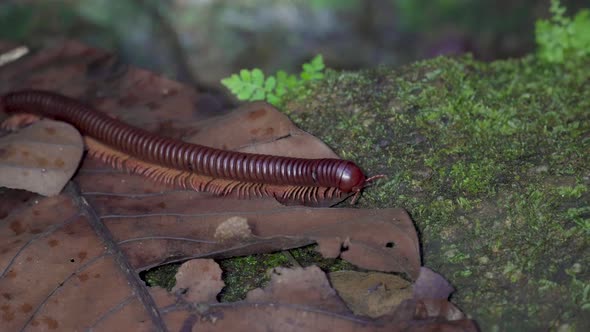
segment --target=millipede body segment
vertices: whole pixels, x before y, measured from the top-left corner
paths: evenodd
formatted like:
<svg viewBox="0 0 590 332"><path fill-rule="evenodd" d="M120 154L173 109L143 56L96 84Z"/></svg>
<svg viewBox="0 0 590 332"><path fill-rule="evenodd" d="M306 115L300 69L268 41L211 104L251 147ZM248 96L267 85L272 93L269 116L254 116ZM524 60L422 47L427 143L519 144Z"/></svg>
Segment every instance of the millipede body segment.
<svg viewBox="0 0 590 332"><path fill-rule="evenodd" d="M309 187L319 187L336 188L344 193L359 192L365 187L367 180L360 168L351 161L336 159L308 159L246 153L217 149L162 136L126 124L110 117L77 100L52 92L36 90L24 90L5 94L0 103L6 112L11 113L23 112L35 114L70 123L79 129L81 133L117 150L143 161L168 168L186 171L213 178L232 180L240 182Z"/></svg>

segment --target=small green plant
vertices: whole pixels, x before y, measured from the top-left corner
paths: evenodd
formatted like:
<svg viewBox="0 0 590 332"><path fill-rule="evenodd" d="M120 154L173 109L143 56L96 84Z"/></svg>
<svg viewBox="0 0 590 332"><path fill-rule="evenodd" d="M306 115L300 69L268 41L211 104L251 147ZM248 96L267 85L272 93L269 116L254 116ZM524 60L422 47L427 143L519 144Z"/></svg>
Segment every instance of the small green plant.
<svg viewBox="0 0 590 332"><path fill-rule="evenodd" d="M538 20L536 23L536 41L538 45L538 55L540 59L552 63L563 63L566 59L574 57L582 57L590 55L590 10L586 9L579 11L572 20L571 18L564 16L566 8L561 5L559 0L551 0L550 12L554 15L548 20Z"/></svg>
<svg viewBox="0 0 590 332"><path fill-rule="evenodd" d="M282 102L282 97L289 91L295 90L308 81L323 79L325 66L321 55L317 55L308 63L303 64L299 79L294 74L288 74L284 71L279 71L273 76L269 76L265 77L264 73L258 68L250 70L242 69L239 74L234 74L229 77L222 79L221 83L229 89L240 100L255 101L260 100L264 100L276 106Z"/></svg>

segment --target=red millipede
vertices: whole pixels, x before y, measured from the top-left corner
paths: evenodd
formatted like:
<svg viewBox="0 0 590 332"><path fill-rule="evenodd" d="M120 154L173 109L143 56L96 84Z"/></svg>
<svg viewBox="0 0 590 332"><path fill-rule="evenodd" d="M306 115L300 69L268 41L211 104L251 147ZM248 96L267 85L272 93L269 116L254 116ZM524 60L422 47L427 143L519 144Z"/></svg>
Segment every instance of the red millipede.
<svg viewBox="0 0 590 332"><path fill-rule="evenodd" d="M360 193L367 183L380 176L367 179L361 169L351 161L327 158L321 159L307 159L247 153L217 149L157 135L139 128L133 127L110 117L77 100L53 92L37 90L24 90L5 94L0 101L5 111L9 113L24 112L51 118L72 124L82 133L126 154L147 162L166 167L195 173L213 178L219 178L242 182L309 187L323 187L336 188L345 193Z"/></svg>

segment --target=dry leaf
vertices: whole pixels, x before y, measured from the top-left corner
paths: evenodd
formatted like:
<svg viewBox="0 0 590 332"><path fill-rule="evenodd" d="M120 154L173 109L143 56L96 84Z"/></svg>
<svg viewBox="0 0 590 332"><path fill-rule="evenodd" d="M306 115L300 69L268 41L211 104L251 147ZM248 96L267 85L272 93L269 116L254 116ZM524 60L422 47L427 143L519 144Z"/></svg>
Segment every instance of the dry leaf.
<svg viewBox="0 0 590 332"><path fill-rule="evenodd" d="M74 127L66 123L47 120L42 120L11 134L0 138L0 186L18 189L23 189L48 196L57 195L70 179L78 167L83 151L83 144L82 137Z"/></svg>
<svg viewBox="0 0 590 332"><path fill-rule="evenodd" d="M396 307L404 300L412 298L412 284L396 275L374 272L339 271L330 273L329 277L332 284L347 305L355 314L367 316L374 318L393 313Z"/></svg>
<svg viewBox="0 0 590 332"><path fill-rule="evenodd" d="M221 278L222 271L218 264L209 259L197 259L187 261L181 265L176 275L176 283L172 291L181 295L187 302L216 302L216 296L225 285Z"/></svg>
<svg viewBox="0 0 590 332"><path fill-rule="evenodd" d="M246 218L242 217L235 216L229 218L217 226L214 235L215 239L221 242L228 240L243 240L252 236L252 231L249 226Z"/></svg>
<svg viewBox="0 0 590 332"><path fill-rule="evenodd" d="M208 257L209 253L214 253L216 258L274 251L313 243L334 242L351 239L340 256L361 267L389 272L402 272L413 278L418 276L420 265L417 236L408 215L402 209L387 209L375 210L286 207L272 200L256 200L220 199L207 194L191 192L169 192L135 197L133 184L128 182L108 181L104 177L100 187L92 180L81 182L82 191L86 191L86 182L93 185L89 189L100 189L102 185L111 189L111 193L104 192L83 194L100 216L101 221L116 235L131 262L142 271L164 263L189 258ZM219 240L219 228L224 226L228 219L236 216L246 219L252 235L246 238L238 237ZM388 243L396 243L392 248Z"/></svg>
<svg viewBox="0 0 590 332"><path fill-rule="evenodd" d="M334 288L354 313L375 318L390 314L405 300L414 299L419 306L417 315L423 319L442 316L446 319L451 320L463 319L464 317L460 310L453 306L447 306L446 301L454 289L447 280L427 267L421 267L418 279L412 284L396 275L374 272L339 271L330 273L330 279Z"/></svg>
<svg viewBox="0 0 590 332"><path fill-rule="evenodd" d="M421 267L419 277L416 279L414 287L414 299L424 299L428 298L433 299L448 299L451 294L454 290L453 286L444 278L439 274L426 267Z"/></svg>
<svg viewBox="0 0 590 332"><path fill-rule="evenodd" d="M430 319L418 320L412 316L395 319L395 313L386 320L374 320L353 315L331 287L324 273L317 267L312 266L305 268L280 268L273 271L271 282L263 289L256 289L250 292L244 302L205 305L198 313L185 314L183 326L186 330L201 331L313 331L317 330L336 331L477 331L475 324L469 320L439 321Z"/></svg>
<svg viewBox="0 0 590 332"><path fill-rule="evenodd" d="M201 121L193 127L192 132L186 135L184 139L190 142L222 149L229 149L244 152L306 158L339 158L330 148L304 131L294 126L287 116L279 112L269 104L262 102L254 102L240 107L233 111L222 116L213 118L207 121Z"/></svg>
<svg viewBox="0 0 590 332"><path fill-rule="evenodd" d="M331 286L324 273L316 266L311 266L306 268L275 268L272 272L272 277L270 283L263 289L258 288L249 292L245 301L252 303L261 303L284 302L287 300L290 305L305 305L311 303L318 306L335 313L344 313L348 312L346 307L336 294L335 290Z"/></svg>

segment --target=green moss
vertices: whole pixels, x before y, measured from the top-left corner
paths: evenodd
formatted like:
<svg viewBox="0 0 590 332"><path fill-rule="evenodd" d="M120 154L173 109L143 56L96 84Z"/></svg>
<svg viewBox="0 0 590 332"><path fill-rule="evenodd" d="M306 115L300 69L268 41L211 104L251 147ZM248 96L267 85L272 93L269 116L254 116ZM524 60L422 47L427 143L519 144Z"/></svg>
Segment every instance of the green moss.
<svg viewBox="0 0 590 332"><path fill-rule="evenodd" d="M154 287L156 286L164 288L170 291L174 286L176 281L175 276L179 268L180 264L167 264L149 270L142 273L141 277L146 283L150 287Z"/></svg>
<svg viewBox="0 0 590 332"><path fill-rule="evenodd" d="M263 287L270 279L270 275L267 272L271 269L280 266L290 266L289 258L281 253L274 253L270 254L263 254L240 257L232 258L218 261L223 271L223 279L226 285L218 297L221 302L230 302L243 300L249 291L259 287Z"/></svg>
<svg viewBox="0 0 590 332"><path fill-rule="evenodd" d="M316 265L325 272L332 272L344 270L359 270L357 267L339 258L335 259L327 259L322 256L316 249L317 245L313 245L304 247L291 250L290 251L291 254L301 267L307 267L312 265Z"/></svg>
<svg viewBox="0 0 590 332"><path fill-rule="evenodd" d="M226 285L219 296L219 301L226 302L238 301L245 298L247 292L255 288L264 286L269 279L268 270L280 266L292 266L289 259L285 254L280 253L263 254L225 259L218 262L223 272L223 279ZM162 287L169 291L175 286L175 276L181 263L160 266L143 273L142 278L149 287L157 286Z"/></svg>
<svg viewBox="0 0 590 332"><path fill-rule="evenodd" d="M578 330L590 329L588 295L590 291L590 239L590 177L590 61L586 59L556 67L531 58L483 63L468 57L454 59L442 57L417 63L397 70L385 68L349 73L327 71L325 79L308 85L305 93L287 98L287 111L298 125L323 139L343 157L357 161L369 174L387 174L387 178L365 192L359 206L364 207L404 207L410 212L420 232L425 264L447 276L458 289L454 299L465 311L477 319L485 330L532 330L569 327ZM576 276L567 273L574 265L579 267Z"/></svg>
<svg viewBox="0 0 590 332"><path fill-rule="evenodd" d="M292 257L289 257L287 253L280 253L264 254L233 258L222 260L219 263L224 272L223 279L226 285L219 297L220 301L225 302L230 302L243 300L248 292L253 289L265 286L270 279L269 270L276 267L290 267L297 265L305 267L312 265L316 265L326 272L336 271L346 269L355 269L354 266L340 259L324 259L315 249L316 245L312 245L288 251Z"/></svg>

